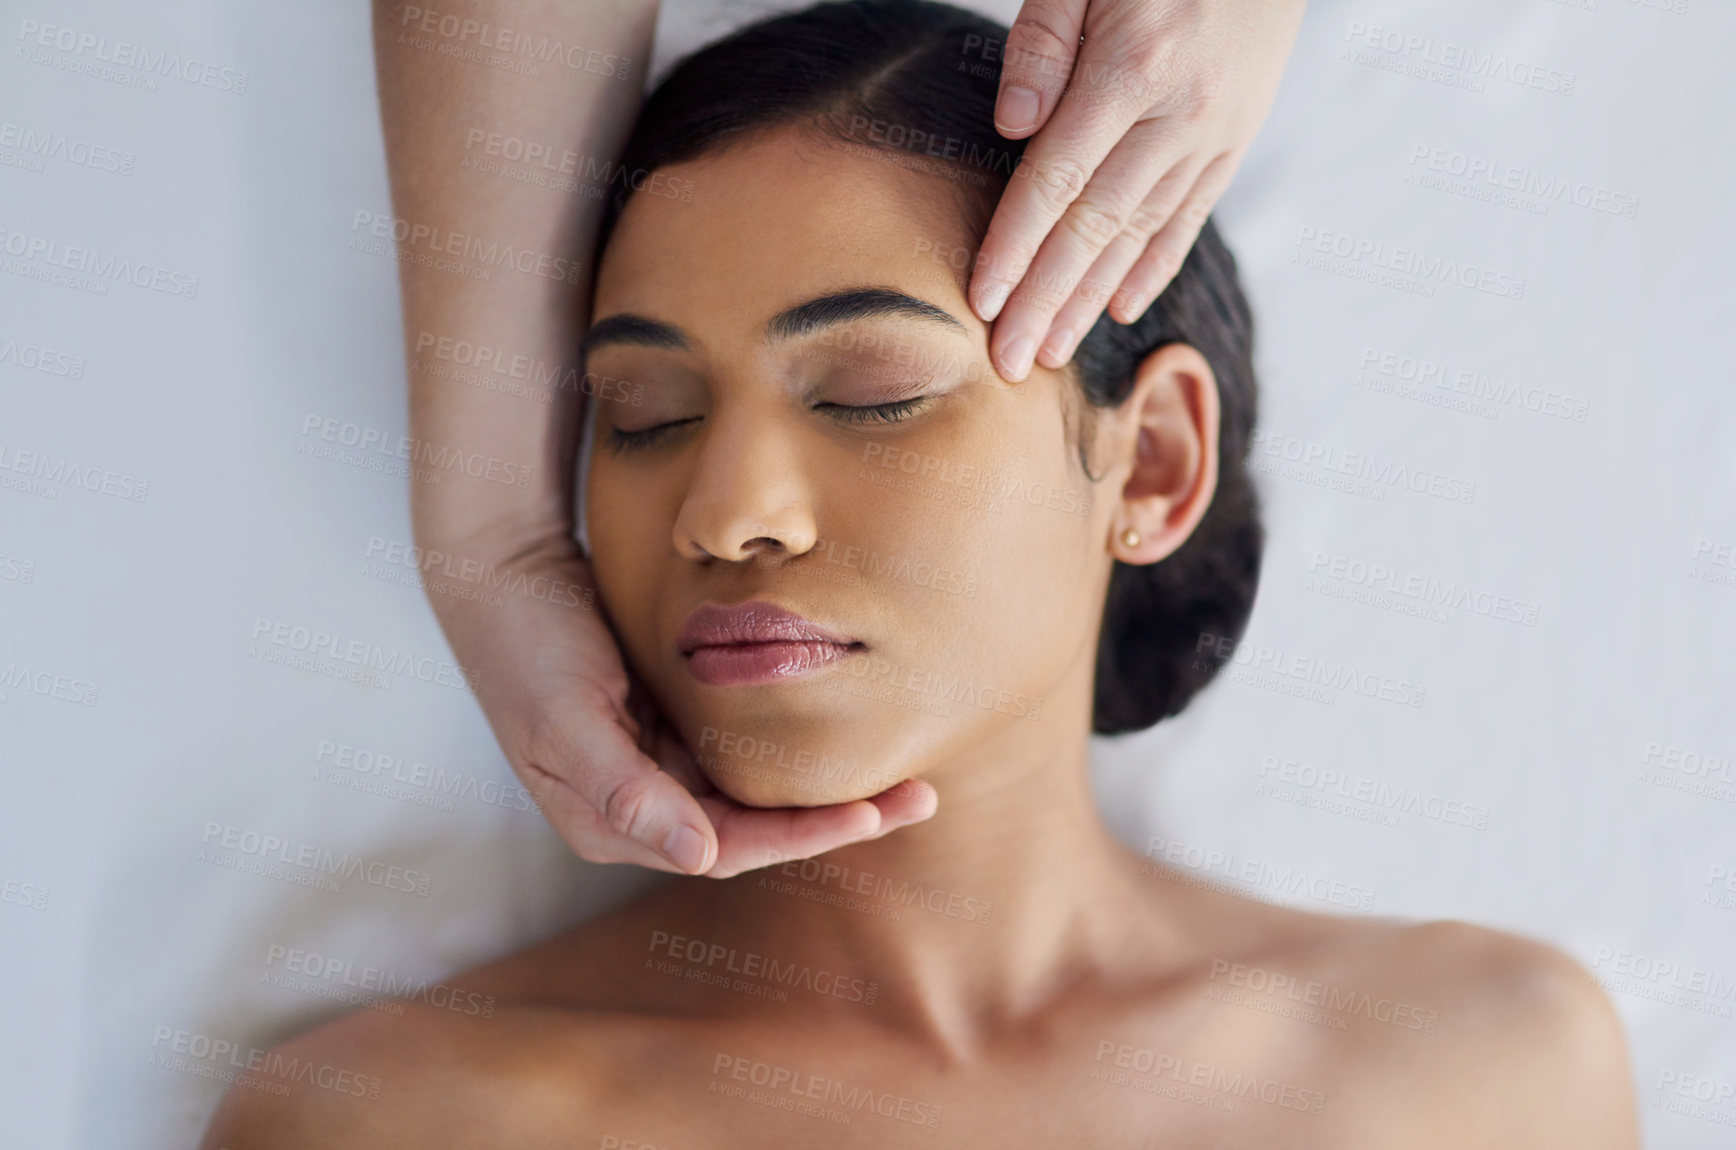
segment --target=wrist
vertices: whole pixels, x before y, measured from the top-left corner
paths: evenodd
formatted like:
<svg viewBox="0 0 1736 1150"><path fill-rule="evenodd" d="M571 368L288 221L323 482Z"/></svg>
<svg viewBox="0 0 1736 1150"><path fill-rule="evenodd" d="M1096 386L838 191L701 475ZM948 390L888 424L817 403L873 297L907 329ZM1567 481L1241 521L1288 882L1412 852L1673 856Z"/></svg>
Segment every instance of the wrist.
<svg viewBox="0 0 1736 1150"><path fill-rule="evenodd" d="M483 500L459 498L459 491L413 490L411 502L413 540L419 548L436 549L494 561L514 561L524 555L579 555L570 500L528 492L514 499L509 492L488 492Z"/></svg>

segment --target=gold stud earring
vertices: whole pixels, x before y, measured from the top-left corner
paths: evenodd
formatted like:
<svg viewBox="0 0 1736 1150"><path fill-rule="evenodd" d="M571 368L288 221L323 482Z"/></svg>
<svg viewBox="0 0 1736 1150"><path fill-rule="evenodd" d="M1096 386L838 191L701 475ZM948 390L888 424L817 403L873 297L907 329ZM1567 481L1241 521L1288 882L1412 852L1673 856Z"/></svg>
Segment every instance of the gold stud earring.
<svg viewBox="0 0 1736 1150"><path fill-rule="evenodd" d="M1138 531L1130 527L1125 530L1121 536L1121 540L1124 545L1129 548L1134 548L1139 546L1141 542L1141 537Z"/></svg>

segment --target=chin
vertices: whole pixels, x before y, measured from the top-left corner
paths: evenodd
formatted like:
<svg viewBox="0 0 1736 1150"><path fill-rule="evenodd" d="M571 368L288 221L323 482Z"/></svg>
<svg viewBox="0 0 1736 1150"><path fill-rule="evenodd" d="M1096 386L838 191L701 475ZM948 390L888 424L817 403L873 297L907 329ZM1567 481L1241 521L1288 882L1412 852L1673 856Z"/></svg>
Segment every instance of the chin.
<svg viewBox="0 0 1736 1150"><path fill-rule="evenodd" d="M720 769L711 764L702 764L709 779L724 794L745 806L764 808L814 807L854 801L880 792L846 783L812 778L796 772L747 764L739 766L730 765Z"/></svg>
<svg viewBox="0 0 1736 1150"><path fill-rule="evenodd" d="M696 750L698 766L717 789L743 805L766 808L820 806L868 798L911 777L909 772L829 752L823 744L738 733L743 725L731 727L705 725L688 742Z"/></svg>

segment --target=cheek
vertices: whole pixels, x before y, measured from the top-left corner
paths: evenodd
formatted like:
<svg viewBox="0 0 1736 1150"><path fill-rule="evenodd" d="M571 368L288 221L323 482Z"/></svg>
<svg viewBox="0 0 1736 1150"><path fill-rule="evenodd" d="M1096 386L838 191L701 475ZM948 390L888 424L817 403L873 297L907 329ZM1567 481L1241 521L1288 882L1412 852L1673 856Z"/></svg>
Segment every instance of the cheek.
<svg viewBox="0 0 1736 1150"><path fill-rule="evenodd" d="M1095 615L1088 609L1099 573L1092 561L1092 488L1065 454L1059 422L1036 421L1013 405L998 420L980 418L969 435L908 437L832 479L833 502L865 553L858 557L866 596L884 604L888 640L880 651L895 666L894 675L910 676L949 700L946 724L960 734L981 735L982 725L1016 718L1051 690L1084 642L1095 644Z"/></svg>
<svg viewBox="0 0 1736 1150"><path fill-rule="evenodd" d="M659 505L659 485L607 461L594 460L586 479L586 519L594 575L602 604L629 657L643 671L648 671L647 661L658 639L656 605L674 559L670 554L669 525L672 521Z"/></svg>
<svg viewBox="0 0 1736 1150"><path fill-rule="evenodd" d="M984 686L1038 698L1049 690L1069 662L1082 632L1090 628L1085 606L1095 576L1088 562L1087 516L1091 497L1088 487L1061 471L1029 463L1003 473L992 510L964 517L956 525L960 542L967 544L957 561L975 574L975 594L960 603L965 616L946 632L935 631L935 656Z"/></svg>

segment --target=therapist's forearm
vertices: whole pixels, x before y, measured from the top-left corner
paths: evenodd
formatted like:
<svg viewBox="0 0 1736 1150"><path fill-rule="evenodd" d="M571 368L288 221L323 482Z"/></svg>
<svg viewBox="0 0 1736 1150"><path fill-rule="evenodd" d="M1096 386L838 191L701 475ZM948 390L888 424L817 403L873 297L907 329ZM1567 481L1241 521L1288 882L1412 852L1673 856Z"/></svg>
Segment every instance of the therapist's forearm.
<svg viewBox="0 0 1736 1150"><path fill-rule="evenodd" d="M376 67L400 263L414 461L438 480L412 477L412 514L418 542L476 558L508 557L569 539L573 520L572 465L582 400L575 349L588 313L594 242L609 184L587 179L587 173L612 172L642 99L659 0L446 0L422 5L373 0ZM493 352L491 379L535 395L493 390L418 370L475 354L455 350L460 341ZM509 166L568 183L567 190L508 177ZM424 460L450 461L456 451L475 466L435 469ZM486 280L449 269L459 261ZM522 270L499 255L509 248ZM477 258L495 244L496 259Z"/></svg>

